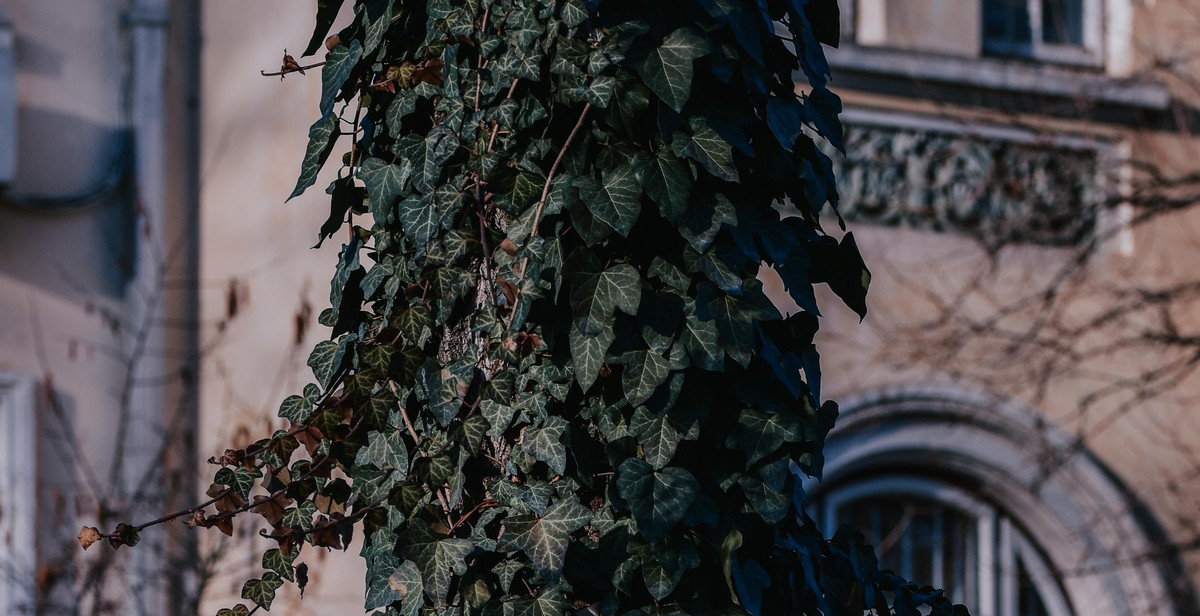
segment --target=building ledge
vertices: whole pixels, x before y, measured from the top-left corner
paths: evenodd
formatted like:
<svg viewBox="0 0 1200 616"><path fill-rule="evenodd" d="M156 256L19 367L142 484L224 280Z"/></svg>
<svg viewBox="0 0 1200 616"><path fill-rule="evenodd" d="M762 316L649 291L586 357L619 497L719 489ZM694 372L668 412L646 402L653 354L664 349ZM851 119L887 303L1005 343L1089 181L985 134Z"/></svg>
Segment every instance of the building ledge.
<svg viewBox="0 0 1200 616"><path fill-rule="evenodd" d="M845 44L838 49L825 49L835 76L840 72L880 75L927 82L1017 93L1030 93L1067 99L1083 97L1089 100L1120 107L1159 111L1165 110L1170 105L1170 94L1164 84L1142 78L1115 78L1094 70L990 58L963 58L908 51Z"/></svg>

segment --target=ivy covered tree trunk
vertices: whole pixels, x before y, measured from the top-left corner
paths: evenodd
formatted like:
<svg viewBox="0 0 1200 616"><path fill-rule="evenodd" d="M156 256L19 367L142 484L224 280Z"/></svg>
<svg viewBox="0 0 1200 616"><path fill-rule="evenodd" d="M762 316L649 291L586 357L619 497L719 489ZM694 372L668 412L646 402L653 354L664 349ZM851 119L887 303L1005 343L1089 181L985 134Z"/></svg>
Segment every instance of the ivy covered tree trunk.
<svg viewBox="0 0 1200 616"><path fill-rule="evenodd" d="M820 399L814 284L823 282L862 316L869 275L849 233L839 242L822 231L818 214L838 202L830 161L813 143L820 137L841 148L840 101L828 88L829 70L820 44L837 44L838 14L835 0L359 0L351 24L327 37L342 0L321 0L309 54L327 51L318 117L294 195L307 189L333 151L342 163L319 240L344 240L322 323L332 329L308 359L317 380L279 410L292 427L245 450L227 451L210 493L217 511L193 511L192 524L229 528L231 517L247 509L264 516L278 545L263 555L264 575L247 583L242 596L266 609L283 580L304 582L303 549L344 548L354 532L363 532L367 577L366 609L395 614L562 614L590 607L601 614L862 614L867 609L911 615L926 602L940 615L953 612L948 600L876 570L873 552L850 530L826 541L804 512L800 475L820 476L823 441L838 415L835 403ZM785 318L765 295L757 276L763 266L775 268L802 311Z"/></svg>

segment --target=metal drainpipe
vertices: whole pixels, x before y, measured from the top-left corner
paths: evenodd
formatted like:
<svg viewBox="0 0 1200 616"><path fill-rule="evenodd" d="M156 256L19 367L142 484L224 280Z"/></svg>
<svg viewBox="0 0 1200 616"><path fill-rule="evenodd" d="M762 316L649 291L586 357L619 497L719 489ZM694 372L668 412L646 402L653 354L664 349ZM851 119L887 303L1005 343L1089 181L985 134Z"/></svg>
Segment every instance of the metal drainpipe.
<svg viewBox="0 0 1200 616"><path fill-rule="evenodd" d="M164 387L154 384L168 369L163 353L168 340L161 325L164 314L163 275L170 247L166 246L167 191L165 127L166 43L169 12L166 0L134 0L124 19L132 37L131 123L134 133L134 196L136 219L136 250L135 271L125 295L132 327L146 329L140 340L134 331L128 353L137 360L131 365L132 386L126 412L129 420L121 479L127 495L143 491L146 497L141 508L134 508L131 515L137 519L153 519L162 513L161 477L146 475L146 470L160 466L156 459L168 408ZM163 534L159 528L145 533L142 546L132 550L131 591L126 614L165 614L166 603Z"/></svg>
<svg viewBox="0 0 1200 616"><path fill-rule="evenodd" d="M16 173L16 140L17 136L16 109L16 90L15 45L12 25L0 6L0 188L12 182Z"/></svg>

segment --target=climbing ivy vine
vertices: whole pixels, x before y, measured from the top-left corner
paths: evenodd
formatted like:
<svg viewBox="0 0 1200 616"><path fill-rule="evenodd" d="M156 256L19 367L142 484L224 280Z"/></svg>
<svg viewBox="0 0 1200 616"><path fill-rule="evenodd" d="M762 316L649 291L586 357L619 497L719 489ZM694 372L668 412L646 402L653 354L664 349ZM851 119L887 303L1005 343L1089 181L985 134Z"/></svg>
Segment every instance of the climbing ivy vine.
<svg viewBox="0 0 1200 616"><path fill-rule="evenodd" d="M838 203L830 161L813 139L841 148L840 99L828 89L829 70L821 45L839 42L836 0L358 0L350 24L330 34L343 1L321 0L307 55L326 50L321 93L294 197L311 187L335 150L342 161L316 242L343 241L321 323L331 331L308 358L315 382L283 401L279 414L289 428L219 459L209 502L186 512L189 524L231 530L234 516L247 511L264 517L275 545L262 555L263 575L244 584L242 605L220 611L222 616L269 608L283 582L306 583L305 551L344 548L360 532L367 569L365 609L390 614L550 615L590 609L599 614L914 614L925 603L937 614L964 613L939 594L878 570L871 550L848 528L827 540L805 513L800 477L821 475L823 440L837 417L836 403L820 399L815 284L823 283L862 316L869 275L849 232L839 241L821 229L820 212ZM772 267L802 311L787 317L765 296L759 275ZM124 525L106 538L115 545L136 543L140 527ZM288 56L283 73L301 68Z"/></svg>

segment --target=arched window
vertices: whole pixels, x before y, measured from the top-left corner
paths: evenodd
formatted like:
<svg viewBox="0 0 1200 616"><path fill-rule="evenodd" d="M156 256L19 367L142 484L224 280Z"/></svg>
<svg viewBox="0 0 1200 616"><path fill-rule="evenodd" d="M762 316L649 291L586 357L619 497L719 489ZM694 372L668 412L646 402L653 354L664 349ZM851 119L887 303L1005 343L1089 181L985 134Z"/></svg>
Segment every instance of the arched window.
<svg viewBox="0 0 1200 616"><path fill-rule="evenodd" d="M881 568L889 569L907 579L941 588L956 602L964 603L973 614L997 613L1003 616L1070 616L1074 614L1060 587L1060 583L1027 536L1001 508L956 485L926 477L904 474L880 474L841 485L823 497L820 518L827 535L846 522L865 534L868 542L875 547Z"/></svg>
<svg viewBox="0 0 1200 616"><path fill-rule="evenodd" d="M843 400L843 412L827 442L824 480L807 482L811 514L828 534L847 522L863 532L876 548L881 566L914 581L944 588L955 602L965 603L976 616L1177 615L1165 580L1173 577L1156 553L1133 498L1096 459L1061 432L1036 421L1034 414L989 396L904 388Z"/></svg>

